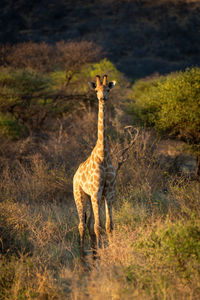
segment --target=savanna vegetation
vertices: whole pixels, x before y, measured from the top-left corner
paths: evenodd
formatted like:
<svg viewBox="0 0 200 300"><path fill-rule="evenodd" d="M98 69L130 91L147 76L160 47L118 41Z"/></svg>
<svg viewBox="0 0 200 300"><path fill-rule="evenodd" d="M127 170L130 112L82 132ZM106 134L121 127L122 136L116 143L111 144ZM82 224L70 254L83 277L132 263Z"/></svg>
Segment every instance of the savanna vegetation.
<svg viewBox="0 0 200 300"><path fill-rule="evenodd" d="M199 109L200 102L199 92L200 68L192 68L165 76L158 76L137 81L133 85L106 57L101 48L93 43L84 41L67 43L62 42L52 45L45 43L37 44L33 42L1 46L0 89L0 188L1 192L0 207L0 299L105 299L199 299L200 292L200 188L198 167L186 175L177 169L165 162L159 150L159 145L163 139L181 140L184 145L182 152L188 151L199 158L199 130L200 120ZM89 249L89 237L86 242L88 251L86 266L83 270L79 255L78 220L72 193L72 178L77 167L87 156L96 142L97 120L97 98L89 88L87 82L94 79L95 75L105 73L117 81L116 87L110 95L109 108L109 139L114 163L117 167L123 149L130 144L130 138L123 129L127 124L137 128L138 135L129 151L127 160L120 169L117 180L117 194L113 212L114 229L110 244L103 233L102 247L99 251L99 259L93 261ZM102 210L102 224L104 229L105 217Z"/></svg>
<svg viewBox="0 0 200 300"><path fill-rule="evenodd" d="M130 112L137 117L136 119L147 126L154 126L157 130L163 134L166 133L174 137L184 140L190 149L197 157L197 162L195 175L197 178L200 174L200 96L200 68L191 68L184 71L173 73L167 76L161 76L158 78L146 81L147 80L141 80L134 84L132 98L135 99L135 103L130 103Z"/></svg>

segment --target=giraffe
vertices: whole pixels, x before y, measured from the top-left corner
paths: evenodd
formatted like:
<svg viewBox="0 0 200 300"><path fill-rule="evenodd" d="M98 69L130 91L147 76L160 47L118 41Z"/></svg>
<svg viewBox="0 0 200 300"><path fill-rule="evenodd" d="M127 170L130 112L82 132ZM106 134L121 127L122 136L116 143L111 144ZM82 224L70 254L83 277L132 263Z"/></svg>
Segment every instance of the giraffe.
<svg viewBox="0 0 200 300"><path fill-rule="evenodd" d="M86 228L86 211L87 203L90 203L90 215L87 226L88 227L91 243L94 255L96 253L95 249L100 247L100 206L103 201L105 201L106 218L106 232L109 238L113 228L112 215L112 204L115 197L116 173L111 159L106 131L107 125L106 112L108 95L110 91L115 85L116 81L107 82L107 75L103 75L103 83L101 83L99 74L96 77L96 83L92 82L88 82L91 88L96 91L99 105L98 118L98 136L96 144L88 159L80 165L73 178L73 190L75 202L77 208L79 219L80 249L80 255L82 259L84 256L84 236Z"/></svg>

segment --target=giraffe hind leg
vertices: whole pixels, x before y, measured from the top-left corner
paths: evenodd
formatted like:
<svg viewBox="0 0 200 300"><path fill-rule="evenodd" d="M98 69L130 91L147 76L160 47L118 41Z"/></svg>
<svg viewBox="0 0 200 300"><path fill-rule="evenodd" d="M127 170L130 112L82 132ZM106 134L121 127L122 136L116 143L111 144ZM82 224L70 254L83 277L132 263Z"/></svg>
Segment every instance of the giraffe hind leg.
<svg viewBox="0 0 200 300"><path fill-rule="evenodd" d="M74 197L77 210L79 218L79 224L78 229L79 227L80 241L80 255L82 261L84 257L84 239L86 227L86 209L87 195L86 195L78 184L74 184Z"/></svg>
<svg viewBox="0 0 200 300"><path fill-rule="evenodd" d="M91 202L90 200L90 214L87 224L88 229L90 238L91 246L93 253L93 255L96 255L96 237L94 229L94 215Z"/></svg>
<svg viewBox="0 0 200 300"><path fill-rule="evenodd" d="M111 194L106 196L105 201L106 218L106 231L109 241L110 239L110 237L113 229L112 212L112 204L114 199L114 195L113 193Z"/></svg>
<svg viewBox="0 0 200 300"><path fill-rule="evenodd" d="M98 197L93 197L95 196L91 197L91 199L92 207L94 215L94 230L96 237L97 250L100 246L100 233L101 229L100 224L100 206L101 194L99 194Z"/></svg>

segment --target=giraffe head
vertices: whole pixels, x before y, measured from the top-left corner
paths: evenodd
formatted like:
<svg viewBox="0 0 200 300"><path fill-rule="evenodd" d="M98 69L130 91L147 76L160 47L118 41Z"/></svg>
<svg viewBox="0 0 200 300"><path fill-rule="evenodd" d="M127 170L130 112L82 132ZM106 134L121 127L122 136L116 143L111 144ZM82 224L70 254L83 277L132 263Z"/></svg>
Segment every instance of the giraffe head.
<svg viewBox="0 0 200 300"><path fill-rule="evenodd" d="M90 87L94 90L96 91L98 100L101 101L106 101L108 97L108 95L111 89L115 86L116 82L117 81L112 81L108 83L107 82L107 75L104 75L103 78L103 83L101 83L99 74L98 76L97 74L96 79L96 83L92 82L89 82Z"/></svg>

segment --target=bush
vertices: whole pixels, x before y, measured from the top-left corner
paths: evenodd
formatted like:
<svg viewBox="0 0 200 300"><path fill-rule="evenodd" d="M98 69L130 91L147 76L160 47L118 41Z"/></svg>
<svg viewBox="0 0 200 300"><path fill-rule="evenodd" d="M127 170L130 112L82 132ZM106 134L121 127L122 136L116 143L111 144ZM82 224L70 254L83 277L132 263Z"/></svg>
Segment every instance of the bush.
<svg viewBox="0 0 200 300"><path fill-rule="evenodd" d="M197 132L200 124L200 113L198 109L200 102L200 68L194 68L192 69L188 69L184 72L173 73L165 77L162 77L148 81L138 81L133 87L133 94L132 96L136 101L135 105L138 109L140 117L142 121L154 126L157 129L161 131L170 131L171 134L180 134L184 137L190 139L190 135L195 137L196 133L196 138L200 138ZM130 107L134 107L132 103Z"/></svg>
<svg viewBox="0 0 200 300"><path fill-rule="evenodd" d="M8 138L16 139L20 139L18 138L22 137L22 132L23 134L22 128L18 122L15 119L12 115L8 114L4 115L5 114L0 113L0 131L2 135Z"/></svg>
<svg viewBox="0 0 200 300"><path fill-rule="evenodd" d="M154 126L159 132L164 133L178 137L186 141L190 147L191 151L199 157L200 155L200 150L199 146L200 142L200 134L199 130L200 126L200 112L199 108L200 104L200 68L193 68L191 69L187 69L183 72L177 72L172 74L148 81L142 80L137 82L133 87L132 99L134 99L135 103L131 102L129 109L130 113L134 114L144 124L148 126ZM200 161L198 158L198 163L196 175L200 173Z"/></svg>
<svg viewBox="0 0 200 300"><path fill-rule="evenodd" d="M151 229L150 235L146 237L146 239L141 238L141 243L139 240L137 247L141 248L145 252L145 256L148 257L156 255L167 266L176 268L176 272L180 272L180 276L186 277L188 279L192 279L192 275L198 270L197 266L199 265L200 261L200 225L196 218L191 220L177 221L171 225L167 219L166 223L158 227L157 225Z"/></svg>
<svg viewBox="0 0 200 300"><path fill-rule="evenodd" d="M6 68L2 68L1 70L0 81L1 91L0 98L1 102L6 98L10 100L10 99L14 99L22 97L26 97L31 98L42 93L44 95L48 92L50 91L51 79L47 76L37 72L30 70L24 70L22 69L14 71L10 69Z"/></svg>
<svg viewBox="0 0 200 300"><path fill-rule="evenodd" d="M18 138L23 135L22 131L27 132L23 129L29 129L30 131L41 126L42 122L45 120L47 113L49 109L49 103L47 100L48 96L51 91L51 84L52 80L48 76L40 74L34 71L28 70L22 70L12 71L8 69L2 69L0 77L0 84L1 88L0 101L1 123L1 131L3 135L10 136L14 138Z"/></svg>
<svg viewBox="0 0 200 300"><path fill-rule="evenodd" d="M74 93L84 94L88 94L88 92L90 96L94 98L94 92L89 88L88 81L95 81L96 79L96 75L98 75L102 76L107 73L108 77L108 81L116 80L117 82L115 89L113 89L112 93L109 97L109 99L114 95L116 95L119 99L119 95L122 91L123 90L121 88L128 85L128 81L124 76L115 66L112 62L105 58L105 59L100 60L99 62L86 64L86 65L80 68L78 73L74 75L74 76L71 82L71 89L72 89Z"/></svg>

